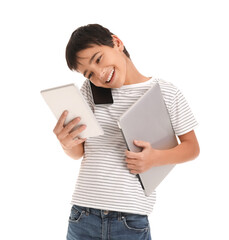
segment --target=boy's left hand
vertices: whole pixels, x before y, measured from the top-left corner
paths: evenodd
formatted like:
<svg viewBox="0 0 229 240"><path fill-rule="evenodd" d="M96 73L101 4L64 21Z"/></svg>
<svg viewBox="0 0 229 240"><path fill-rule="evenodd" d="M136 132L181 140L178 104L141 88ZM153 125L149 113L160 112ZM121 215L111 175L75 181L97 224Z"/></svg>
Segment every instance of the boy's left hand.
<svg viewBox="0 0 229 240"><path fill-rule="evenodd" d="M141 147L144 149L140 152L133 152L126 150L125 155L126 155L126 159L125 160L127 164L127 168L131 170L129 171L134 174L137 174L142 173L154 166L159 166L159 164L161 156L161 150L154 149L152 148L150 143L149 142L141 141L136 141L135 139L134 143L136 146Z"/></svg>

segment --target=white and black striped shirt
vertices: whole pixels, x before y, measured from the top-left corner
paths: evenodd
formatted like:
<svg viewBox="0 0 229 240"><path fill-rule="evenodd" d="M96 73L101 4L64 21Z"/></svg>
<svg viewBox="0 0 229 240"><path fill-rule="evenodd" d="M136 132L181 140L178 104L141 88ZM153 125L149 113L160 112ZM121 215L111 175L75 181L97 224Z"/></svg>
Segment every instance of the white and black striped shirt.
<svg viewBox="0 0 229 240"><path fill-rule="evenodd" d="M120 88L111 89L114 102L113 104L94 105L89 84L89 80L85 80L81 88L81 92L91 108L104 131L104 135L87 139L84 146L85 150L71 203L85 207L124 212L146 215L151 213L156 200L156 194L155 190L149 197L145 196L144 192L136 175L131 174L125 163L125 155L126 145L121 132L117 124L117 119L140 97L156 82L159 83L163 97L169 113L174 130L176 135L181 135L193 130L197 123L189 107L187 102L180 91L172 84L160 79L152 78L145 82L129 85L125 85Z"/></svg>

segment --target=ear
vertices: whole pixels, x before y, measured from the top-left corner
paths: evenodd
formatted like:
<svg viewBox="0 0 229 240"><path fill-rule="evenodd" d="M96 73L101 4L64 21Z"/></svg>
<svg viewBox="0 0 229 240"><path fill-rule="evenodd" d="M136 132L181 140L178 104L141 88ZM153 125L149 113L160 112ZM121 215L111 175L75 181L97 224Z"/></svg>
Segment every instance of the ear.
<svg viewBox="0 0 229 240"><path fill-rule="evenodd" d="M115 35L112 35L114 45L122 51L124 50L124 45L122 41Z"/></svg>

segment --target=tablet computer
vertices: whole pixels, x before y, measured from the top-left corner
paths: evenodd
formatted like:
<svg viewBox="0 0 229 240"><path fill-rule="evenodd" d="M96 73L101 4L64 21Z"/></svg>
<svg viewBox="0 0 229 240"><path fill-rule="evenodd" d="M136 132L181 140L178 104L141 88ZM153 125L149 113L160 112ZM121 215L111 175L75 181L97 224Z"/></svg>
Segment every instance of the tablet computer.
<svg viewBox="0 0 229 240"><path fill-rule="evenodd" d="M66 110L68 110L68 114L66 119L64 125L68 124L70 121L77 117L82 118L78 125L75 126L72 131L79 127L79 126L84 124L87 126L85 130L78 135L79 138L88 138L103 135L104 131L95 117L91 109L81 93L79 88L74 84L70 84L61 86L40 91L42 95L45 101L57 119L59 119L62 113Z"/></svg>

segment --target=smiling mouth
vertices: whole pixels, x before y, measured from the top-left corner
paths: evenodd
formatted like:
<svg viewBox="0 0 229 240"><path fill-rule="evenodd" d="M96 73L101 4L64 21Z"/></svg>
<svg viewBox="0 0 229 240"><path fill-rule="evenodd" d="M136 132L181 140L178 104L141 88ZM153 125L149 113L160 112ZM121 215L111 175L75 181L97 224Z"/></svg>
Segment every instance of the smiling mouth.
<svg viewBox="0 0 229 240"><path fill-rule="evenodd" d="M112 80L114 73L115 69L113 69L110 74L106 82L104 83L108 83Z"/></svg>

